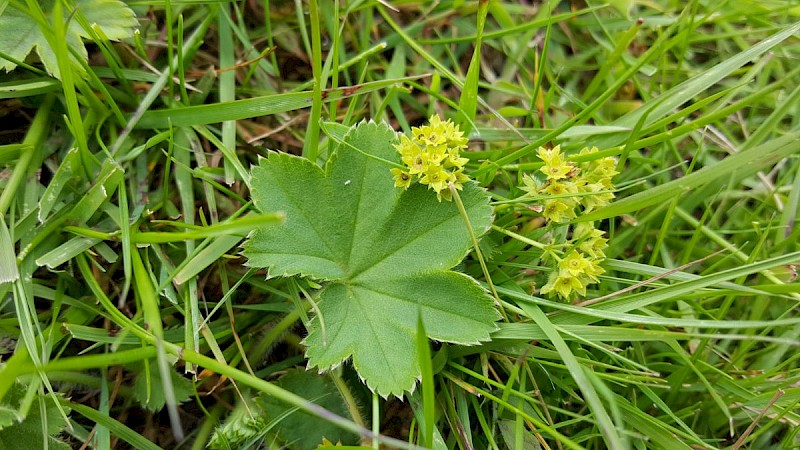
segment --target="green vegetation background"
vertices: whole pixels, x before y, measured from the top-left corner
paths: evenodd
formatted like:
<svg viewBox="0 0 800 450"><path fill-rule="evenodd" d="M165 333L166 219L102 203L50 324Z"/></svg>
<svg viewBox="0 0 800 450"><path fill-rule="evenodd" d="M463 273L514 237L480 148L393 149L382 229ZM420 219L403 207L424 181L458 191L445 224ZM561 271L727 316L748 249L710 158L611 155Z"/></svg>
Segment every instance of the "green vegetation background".
<svg viewBox="0 0 800 450"><path fill-rule="evenodd" d="M478 449L795 449L800 447L800 331L798 265L800 185L800 6L794 1L544 1L402 1L0 0L0 107L0 293L0 448L29 448L312 448L326 440L354 445ZM257 211L250 199L250 168L270 151L293 153L322 165L350 126L370 118L407 134L437 113L458 123L470 138L465 172L491 193L495 224L479 243L484 266L473 251L456 269L495 289L504 315L490 341L468 347L417 340L422 382L402 399L372 395L348 363L322 375L304 369L306 323L314 316L316 281L292 277L268 279L266 271L245 266L240 245L250 230L276 222L281 216ZM535 150L556 144L573 156L584 147L598 147L600 157L617 157L616 202L579 217L607 231L605 271L584 297L567 302L537 294L551 269L542 259L541 241L566 238L569 227L545 227L538 197L526 191L524 179L543 165Z"/></svg>

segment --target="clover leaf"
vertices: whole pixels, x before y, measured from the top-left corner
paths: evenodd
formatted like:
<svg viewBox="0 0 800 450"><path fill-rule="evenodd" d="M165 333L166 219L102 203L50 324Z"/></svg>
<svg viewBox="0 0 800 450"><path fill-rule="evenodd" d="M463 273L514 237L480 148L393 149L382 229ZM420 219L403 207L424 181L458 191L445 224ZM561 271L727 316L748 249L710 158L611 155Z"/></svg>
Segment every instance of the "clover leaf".
<svg viewBox="0 0 800 450"><path fill-rule="evenodd" d="M34 47L48 72L56 78L60 78L57 57L41 30L39 25L27 12L17 8L11 2L0 14L0 51L19 61L24 60ZM97 26L108 39L117 40L131 36L138 23L132 10L119 0L74 0L75 7L91 26ZM87 51L82 42L82 38L90 38L89 34L73 17L67 25L66 42L84 61L88 59ZM48 20L52 20L54 0L40 0L39 4ZM0 68L10 71L17 66L11 61L0 58ZM71 8L64 8L64 21L69 20L74 12Z"/></svg>
<svg viewBox="0 0 800 450"><path fill-rule="evenodd" d="M269 268L270 276L301 275L326 282L317 295L319 310L325 325L324 333L318 316L311 320L306 341L309 366L325 370L336 366L351 357L355 368L371 389L382 395L400 395L413 389L420 372L415 343L418 315L421 311L429 339L467 345L488 340L499 316L486 292L469 276L449 270L466 255L471 245L471 238L455 202L439 202L425 186L417 184L406 190L395 189L388 161L399 162L400 158L393 147L398 135L386 125L366 122L353 127L338 146L324 169L306 159L286 154L271 153L252 170L252 196L256 206L263 211L284 211L287 220L280 225L254 231L245 245L244 252L250 266ZM474 182L467 182L460 195L476 234L484 233L493 221L487 193Z"/></svg>

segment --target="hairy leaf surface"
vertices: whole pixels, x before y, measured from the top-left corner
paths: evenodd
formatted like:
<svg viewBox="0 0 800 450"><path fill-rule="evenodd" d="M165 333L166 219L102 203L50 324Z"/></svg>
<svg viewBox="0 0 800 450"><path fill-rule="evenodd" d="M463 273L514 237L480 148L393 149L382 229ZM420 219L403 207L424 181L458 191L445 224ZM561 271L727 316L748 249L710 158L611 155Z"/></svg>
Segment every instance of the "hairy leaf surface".
<svg viewBox="0 0 800 450"><path fill-rule="evenodd" d="M50 396L38 396L25 416L20 416L18 410L26 391L24 385L15 383L0 406L0 449L22 449L47 448L57 450L69 450L70 446L57 437L66 428L67 424Z"/></svg>

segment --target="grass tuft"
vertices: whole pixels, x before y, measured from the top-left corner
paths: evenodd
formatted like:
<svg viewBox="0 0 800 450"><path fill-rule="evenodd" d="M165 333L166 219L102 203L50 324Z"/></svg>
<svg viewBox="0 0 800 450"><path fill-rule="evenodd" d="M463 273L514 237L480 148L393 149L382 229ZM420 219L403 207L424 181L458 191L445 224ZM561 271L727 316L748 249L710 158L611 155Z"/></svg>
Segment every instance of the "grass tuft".
<svg viewBox="0 0 800 450"><path fill-rule="evenodd" d="M800 282L800 109L800 10L790 2L552 2L446 1L435 2L130 0L0 1L0 30L30 29L30 43L1 38L0 81L0 448L300 448L291 424L309 423L302 441L329 445L319 430L336 429L351 448L598 449L800 449ZM306 373L305 336L319 310L320 280L279 276L245 265L240 244L255 229L289 220L282 211L259 211L251 200L251 168L271 152L301 155L323 166L354 124L374 118L407 135L435 114L458 123L470 138L464 171L490 194L495 219L485 236L468 226L476 247L455 269L478 280L503 314L491 341L465 346L416 339L421 382L401 400L371 393L349 360L322 374ZM585 294L564 301L541 292L569 245L580 246L575 230L587 221L603 232L605 262ZM565 153L564 171L601 158L616 158L615 191L546 193L539 149L557 146ZM612 194L616 200L563 223L546 222L540 212L548 200ZM326 341L334 339L340 324L323 318ZM417 330L432 327L421 309Z"/></svg>

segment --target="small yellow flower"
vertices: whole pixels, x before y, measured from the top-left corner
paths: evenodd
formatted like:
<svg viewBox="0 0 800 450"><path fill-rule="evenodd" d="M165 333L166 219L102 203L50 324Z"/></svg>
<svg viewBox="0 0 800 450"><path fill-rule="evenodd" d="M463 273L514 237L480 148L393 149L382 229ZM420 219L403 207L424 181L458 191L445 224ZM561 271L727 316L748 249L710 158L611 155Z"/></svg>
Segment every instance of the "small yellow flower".
<svg viewBox="0 0 800 450"><path fill-rule="evenodd" d="M577 277L583 274L591 267L591 262L578 252L574 250L558 263L558 267L568 273L572 276Z"/></svg>
<svg viewBox="0 0 800 450"><path fill-rule="evenodd" d="M600 260L589 260L589 265L584 271L584 275L589 278L594 282L599 282L598 276L606 272L600 265Z"/></svg>
<svg viewBox="0 0 800 450"><path fill-rule="evenodd" d="M569 180L565 180L561 181L551 180L545 185L544 192L550 195L557 196L564 196L570 194L575 194L579 192L579 186L573 181Z"/></svg>
<svg viewBox="0 0 800 450"><path fill-rule="evenodd" d="M470 160L467 158L461 157L458 151L448 147L447 157L444 161L444 167L449 168L455 167L462 168Z"/></svg>
<svg viewBox="0 0 800 450"><path fill-rule="evenodd" d="M573 232L573 241L578 243L576 248L595 259L599 260L605 258L604 250L607 246L607 240L603 237L605 233L601 230L596 229L591 223L584 222L576 225Z"/></svg>
<svg viewBox="0 0 800 450"><path fill-rule="evenodd" d="M435 147L446 144L447 140L447 132L446 128L439 118L438 116L432 116L428 125L420 127L412 127L412 134L416 142L423 147ZM439 119L435 121L434 119Z"/></svg>
<svg viewBox="0 0 800 450"><path fill-rule="evenodd" d="M447 184L449 179L449 173L440 167L430 167L420 179L420 183L423 184L428 185L438 193L447 188Z"/></svg>
<svg viewBox="0 0 800 450"><path fill-rule="evenodd" d="M448 149L443 143L442 145L426 147L426 151L430 164L442 165L448 157Z"/></svg>
<svg viewBox="0 0 800 450"><path fill-rule="evenodd" d="M469 177L463 173L463 168L460 168L449 173L449 181L453 183L458 190L462 190L463 184L469 182Z"/></svg>
<svg viewBox="0 0 800 450"><path fill-rule="evenodd" d="M560 165L548 165L546 164L539 170L547 176L548 180L558 180L566 178L573 168L569 163L564 163Z"/></svg>
<svg viewBox="0 0 800 450"><path fill-rule="evenodd" d="M412 179L411 175L408 172L398 168L393 168L390 170L393 175L395 181L394 186L400 188L407 189L411 185Z"/></svg>
<svg viewBox="0 0 800 450"><path fill-rule="evenodd" d="M562 298L566 299L570 297L574 291L582 295L586 295L586 284L581 278L573 276L562 271L550 273L547 284L544 285L540 291L541 294L547 294L554 292Z"/></svg>
<svg viewBox="0 0 800 450"><path fill-rule="evenodd" d="M415 175L423 173L429 170L430 165L429 156L427 153L419 153L407 158L406 157L402 158L404 163L407 165L410 174Z"/></svg>
<svg viewBox="0 0 800 450"><path fill-rule="evenodd" d="M420 147L405 135L401 135L399 143L394 145L395 148L401 156L403 158L408 158L412 157L417 154L421 153Z"/></svg>
<svg viewBox="0 0 800 450"><path fill-rule="evenodd" d="M555 222L562 222L576 218L573 206L570 205L562 199L554 199L550 200L545 200L542 214L547 220Z"/></svg>
<svg viewBox="0 0 800 450"><path fill-rule="evenodd" d="M562 165L564 162L563 156L559 144L551 149L548 149L544 147L539 147L537 150L537 155L546 165L555 166Z"/></svg>
<svg viewBox="0 0 800 450"><path fill-rule="evenodd" d="M561 152L559 145L551 149L547 149L541 146L537 151L537 155L541 158L545 165L539 170L547 176L548 180L558 180L567 178L574 169L572 163L565 161Z"/></svg>

